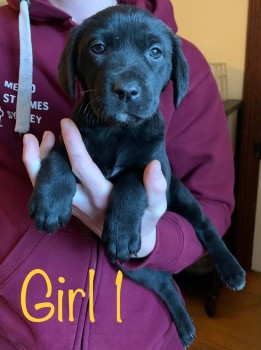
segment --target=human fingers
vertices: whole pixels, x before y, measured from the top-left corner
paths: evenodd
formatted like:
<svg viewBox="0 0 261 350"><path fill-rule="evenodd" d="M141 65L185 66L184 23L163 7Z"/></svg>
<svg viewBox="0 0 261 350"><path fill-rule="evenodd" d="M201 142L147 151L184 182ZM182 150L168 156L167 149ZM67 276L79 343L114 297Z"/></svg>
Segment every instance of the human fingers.
<svg viewBox="0 0 261 350"><path fill-rule="evenodd" d="M53 147L55 142L55 138L54 134L50 131L45 131L43 135L42 141L40 145L40 158L41 160L47 157L50 152L51 151Z"/></svg>
<svg viewBox="0 0 261 350"><path fill-rule="evenodd" d="M40 168L41 164L41 160L46 157L52 148L54 144L54 137L53 133L49 132L45 132L40 146L38 140L34 135L30 134L25 134L23 140L23 154L22 158L33 186L35 185L36 177Z"/></svg>
<svg viewBox="0 0 261 350"><path fill-rule="evenodd" d="M79 131L78 129L72 120L66 118L61 121L61 127L63 139L69 158L71 164L72 170L75 175L79 180L83 186L86 192L90 199L94 201L97 206L105 207L104 201L108 196L112 188L112 184L104 178L103 174L98 167L93 161L86 149Z"/></svg>
<svg viewBox="0 0 261 350"><path fill-rule="evenodd" d="M167 183L161 169L161 165L158 160L154 160L145 168L143 180L145 189L147 193L148 203L147 211L157 220L163 215L166 210L167 206L166 191L167 187Z"/></svg>
<svg viewBox="0 0 261 350"><path fill-rule="evenodd" d="M147 194L148 206L145 210L141 222L141 246L139 251L136 257L140 258L148 256L153 250L155 246L156 242L156 226L159 220L166 210L167 207L166 192L167 185L166 180L161 170L161 166L159 161L155 160L148 164L148 165L145 169L143 179L144 186Z"/></svg>

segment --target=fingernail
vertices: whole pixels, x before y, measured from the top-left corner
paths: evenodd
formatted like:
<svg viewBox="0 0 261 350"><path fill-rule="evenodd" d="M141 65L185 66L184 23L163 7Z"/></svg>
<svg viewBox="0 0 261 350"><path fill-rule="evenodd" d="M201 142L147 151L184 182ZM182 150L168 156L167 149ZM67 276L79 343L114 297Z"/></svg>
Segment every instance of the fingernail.
<svg viewBox="0 0 261 350"><path fill-rule="evenodd" d="M26 145L28 143L29 139L29 135L27 134L26 133L23 137L23 145Z"/></svg>
<svg viewBox="0 0 261 350"><path fill-rule="evenodd" d="M48 132L46 130L43 135L42 140L45 140L48 134Z"/></svg>
<svg viewBox="0 0 261 350"><path fill-rule="evenodd" d="M156 164L154 166L154 177L160 177L162 175L161 164L159 161L155 161Z"/></svg>
<svg viewBox="0 0 261 350"><path fill-rule="evenodd" d="M66 119L62 119L61 122L61 127L62 131L67 131L69 129L70 125L70 120Z"/></svg>

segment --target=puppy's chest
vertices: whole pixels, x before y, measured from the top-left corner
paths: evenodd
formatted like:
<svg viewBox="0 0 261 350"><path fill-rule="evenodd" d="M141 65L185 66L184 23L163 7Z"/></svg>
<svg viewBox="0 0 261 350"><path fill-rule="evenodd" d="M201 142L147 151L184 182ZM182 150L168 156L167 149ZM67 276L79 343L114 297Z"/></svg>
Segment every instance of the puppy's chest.
<svg viewBox="0 0 261 350"><path fill-rule="evenodd" d="M92 158L107 179L111 179L115 177L125 170L130 169L144 169L149 162L154 159L155 152L158 147L158 142L154 139L150 139L141 133L131 133L119 130L111 131L113 130L92 130L88 137L88 140L85 144Z"/></svg>

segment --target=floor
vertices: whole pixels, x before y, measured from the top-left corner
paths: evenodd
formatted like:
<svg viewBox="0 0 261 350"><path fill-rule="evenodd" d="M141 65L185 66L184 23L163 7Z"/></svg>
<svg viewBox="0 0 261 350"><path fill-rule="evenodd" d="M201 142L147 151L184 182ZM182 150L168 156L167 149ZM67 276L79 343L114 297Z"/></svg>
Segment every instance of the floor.
<svg viewBox="0 0 261 350"><path fill-rule="evenodd" d="M221 292L218 303L216 314L213 318L209 318L205 312L202 297L197 296L186 293L184 296L187 308L192 316L197 331L197 335L195 340L189 348L189 350L261 350L261 274L254 272L248 272L247 277L247 284L244 290L239 292L231 291L224 287Z"/></svg>

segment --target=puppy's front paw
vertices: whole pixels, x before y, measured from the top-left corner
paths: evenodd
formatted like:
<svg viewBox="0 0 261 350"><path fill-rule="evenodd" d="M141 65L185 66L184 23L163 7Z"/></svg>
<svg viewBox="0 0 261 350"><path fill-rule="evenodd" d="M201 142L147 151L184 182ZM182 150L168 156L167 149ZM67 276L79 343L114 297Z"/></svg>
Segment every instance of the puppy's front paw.
<svg viewBox="0 0 261 350"><path fill-rule="evenodd" d="M127 224L124 219L124 222L120 221L117 222L114 217L113 221L108 218L106 218L102 235L102 239L105 244L107 248L108 253L110 257L113 261L117 260L122 263L130 259L132 255L136 255L140 248L141 244L141 237L140 233L141 229L140 227L140 223L133 220L131 224Z"/></svg>
<svg viewBox="0 0 261 350"><path fill-rule="evenodd" d="M68 198L57 199L52 195L46 196L35 190L32 195L30 199L28 207L30 216L35 222L36 227L39 232L44 231L51 233L66 225L70 219L71 215L72 200Z"/></svg>

